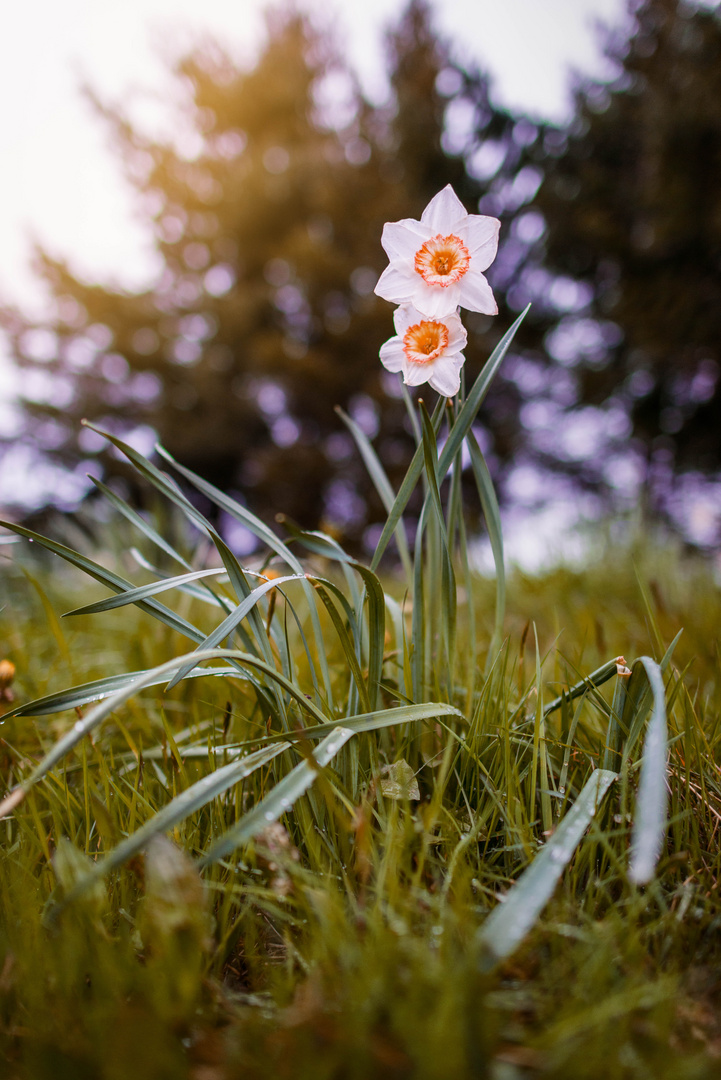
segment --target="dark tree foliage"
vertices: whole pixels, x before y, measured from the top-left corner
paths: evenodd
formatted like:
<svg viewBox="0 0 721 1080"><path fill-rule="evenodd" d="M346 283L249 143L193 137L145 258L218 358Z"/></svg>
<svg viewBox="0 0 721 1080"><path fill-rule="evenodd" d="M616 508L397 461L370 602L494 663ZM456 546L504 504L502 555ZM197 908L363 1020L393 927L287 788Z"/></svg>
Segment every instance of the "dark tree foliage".
<svg viewBox="0 0 721 1080"><path fill-rule="evenodd" d="M630 39L611 36L607 51L619 71L612 83L583 83L576 96L576 114L567 139L546 163L544 180L535 203L546 221L544 265L561 278L560 296L566 288L569 310L546 339L549 351L577 380L576 403L630 418L616 440L636 454L642 476L652 480L660 470L668 477L671 468L713 473L721 467L721 223L721 14L676 0L642 0L631 7L636 22ZM584 473L605 479L602 459L584 463ZM657 509L663 508L663 485L655 491Z"/></svg>
<svg viewBox="0 0 721 1080"><path fill-rule="evenodd" d="M537 132L518 143L516 119L491 105L484 76L455 67L447 47L434 36L425 0L413 0L387 42L394 103L384 109L369 106L323 34L305 18L284 8L269 15L266 48L253 70L240 70L217 44L202 45L178 64L176 74L189 100L182 120L197 144L184 154L187 139L159 144L146 138L121 109L96 104L110 129L163 263L163 272L148 290L134 293L80 279L68 263L40 250L37 267L54 300L52 315L40 323L7 306L0 316L18 365L43 372L48 389L41 400L24 400L28 437L70 466L100 451L78 424L84 416L116 432L150 427L176 458L225 490L239 493L267 519L280 510L308 526L323 521L354 537L381 512L334 407L347 409L374 439L393 480L398 481L412 448L396 378L385 375L377 357L380 344L393 333L391 307L371 292L386 261L379 241L384 221L419 215L432 195L450 181L473 213L492 183L517 194L507 204L494 198L484 212L515 213L539 181L517 185ZM489 396L483 420L499 466L515 449L519 393L511 378ZM472 318L467 367L472 377L516 312L506 309L499 319ZM495 169L473 169L480 146L495 146ZM120 462L108 455L101 458L107 474L122 472ZM509 282L508 258L498 273L502 290Z"/></svg>

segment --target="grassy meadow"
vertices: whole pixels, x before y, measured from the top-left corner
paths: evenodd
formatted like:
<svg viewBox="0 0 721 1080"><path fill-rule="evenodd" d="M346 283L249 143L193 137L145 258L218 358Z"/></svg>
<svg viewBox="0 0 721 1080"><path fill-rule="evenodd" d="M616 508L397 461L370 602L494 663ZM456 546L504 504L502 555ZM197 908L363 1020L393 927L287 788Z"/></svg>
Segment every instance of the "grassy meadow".
<svg viewBox="0 0 721 1080"><path fill-rule="evenodd" d="M0 1050L8 1077L306 1077L435 1076L701 1077L718 1075L719 905L719 591L708 566L671 549L629 548L608 551L585 568L510 578L504 643L484 674L493 626L493 584L476 580L476 683L469 722L424 721L411 733L398 727L361 735L355 765L347 752L271 827L200 875L194 861L235 819L273 788L305 750L283 754L168 831L171 844L153 843L51 920L48 899L193 782L232 759L227 748L268 734L250 687L231 677L187 680L165 695L160 687L143 691L79 744L1 824ZM479 962L478 929L545 841L539 795L529 805L534 712L539 691L546 701L617 654L661 656L680 628L684 629L668 671L670 824L654 881L642 889L627 880L630 811L613 790L530 932L515 951L492 968ZM16 664L16 703L128 669L145 670L183 649L178 633L132 608L62 620L56 616L101 592L47 560L29 560L19 544L3 550L2 652ZM555 819L566 811L558 779L566 761L568 791L603 757L611 680L568 715L549 714L545 736ZM8 719L2 731L3 774L8 788L77 720L74 712ZM347 659L338 645L328 655L331 679L341 693L348 686ZM458 653L466 657L469 614L460 598ZM419 791L402 774L394 796L391 765L408 761ZM200 600L188 595L182 613L201 619ZM328 572L320 556L310 556L317 573ZM287 618L280 595L272 618ZM542 670L537 683L535 631Z"/></svg>
<svg viewBox="0 0 721 1080"><path fill-rule="evenodd" d="M288 520L278 532L160 451L152 463L113 435L107 436L160 498L158 514L141 516L98 482L109 510L88 533L67 518L53 539L6 521L0 548L0 691L3 800L0 806L0 1061L8 1078L334 1078L714 1077L720 1072L718 830L721 823L719 637L721 598L712 565L669 544L593 542L583 568L505 577L499 504L471 425L513 335L510 330L468 393L428 411L407 401L418 445L405 479L395 493L365 436L345 417L389 515L367 566L323 532L305 532ZM464 447L496 563L494 579L479 577L472 558L473 521L464 510ZM241 563L213 524L212 505L256 533L257 553ZM402 518L414 490L423 495L413 531ZM395 543L397 570L382 555Z"/></svg>

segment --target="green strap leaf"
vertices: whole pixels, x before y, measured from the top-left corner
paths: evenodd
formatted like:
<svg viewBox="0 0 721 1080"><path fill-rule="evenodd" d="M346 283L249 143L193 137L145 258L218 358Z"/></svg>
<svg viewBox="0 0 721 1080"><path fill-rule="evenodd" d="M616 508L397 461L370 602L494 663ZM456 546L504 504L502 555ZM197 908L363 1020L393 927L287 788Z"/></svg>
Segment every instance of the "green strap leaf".
<svg viewBox="0 0 721 1080"><path fill-rule="evenodd" d="M463 442L471 428L480 407L521 323L530 309L530 303L501 339L478 376L461 409L440 455L438 474L442 481L456 456L461 450ZM423 449L418 446L378 542L371 566L371 570L376 570L421 474L423 465ZM434 424L443 414L445 402L441 397L433 415Z"/></svg>
<svg viewBox="0 0 721 1080"><path fill-rule="evenodd" d="M439 458L439 481L444 478L455 458L461 451L463 442L470 431L479 409L521 324L530 308L529 304L501 339L478 376L460 410Z"/></svg>
<svg viewBox="0 0 721 1080"><path fill-rule="evenodd" d="M352 562L352 556L348 555L337 541L327 534L319 530L305 530L285 514L280 513L276 515L276 521L286 529L293 539L302 544L306 549L327 559L345 564Z"/></svg>
<svg viewBox="0 0 721 1080"><path fill-rule="evenodd" d="M285 561L291 570L298 575L303 574L303 568L297 557L281 539L258 518L236 501L186 467L181 465L162 446L156 446L157 453L167 461L183 476L214 503L244 525ZM324 648L322 631L318 611L314 601L312 588L308 582L304 588L309 607L326 699L332 705L333 700L330 673Z"/></svg>
<svg viewBox="0 0 721 1080"><path fill-rule="evenodd" d="M84 684L35 699L4 713L2 718L3 722L14 716L41 716L76 708L102 699L148 674L148 668L138 671L128 672L89 682ZM240 671L231 667L197 669L189 674L187 678L222 676L243 680L248 678ZM143 684L147 687L163 684L166 680L164 676Z"/></svg>
<svg viewBox="0 0 721 1080"><path fill-rule="evenodd" d="M478 932L478 939L482 952L481 966L489 968L512 953L535 923L542 910L550 899L564 870L572 858L585 832L618 774L607 770L598 769L594 771L571 808L548 841L506 895L505 899L489 915Z"/></svg>
<svg viewBox="0 0 721 1080"><path fill-rule="evenodd" d="M382 464L368 438L359 426L339 405L334 409L348 428L356 444L373 483L387 513L391 513L396 497ZM412 582L412 565L402 516L398 522L394 534L400 557L408 583Z"/></svg>
<svg viewBox="0 0 721 1080"><path fill-rule="evenodd" d="M337 635L345 656L347 664L357 688L360 699L366 709L370 710L370 700L353 644L340 615L324 583L317 579L311 579L327 611Z"/></svg>
<svg viewBox="0 0 721 1080"><path fill-rule="evenodd" d="M369 641L368 664L368 695L371 707L376 706L382 674L385 641L385 613L386 601L381 583L377 575L360 563L351 563L352 566L363 580L368 603L368 621Z"/></svg>
<svg viewBox="0 0 721 1080"><path fill-rule="evenodd" d="M217 841L200 861L202 867L222 858L249 840L291 808L295 801L311 787L321 768L325 767L354 734L376 730L400 723L408 723L444 715L455 715L462 718L462 713L450 706L436 702L387 710L381 710L289 734L284 743L296 739L317 738L323 736L323 740L310 757L297 766L273 788L265 798Z"/></svg>
<svg viewBox="0 0 721 1080"><path fill-rule="evenodd" d="M555 698L544 709L545 718L561 707L564 701L570 701L598 687L617 674L617 665L623 659L619 657L606 663Z"/></svg>
<svg viewBox="0 0 721 1080"><path fill-rule="evenodd" d="M188 570L192 570L190 564L146 521L122 499L97 478L90 476L90 480L103 495L118 511L124 517L140 531L155 545Z"/></svg>
<svg viewBox="0 0 721 1080"><path fill-rule="evenodd" d="M496 572L496 606L494 632L489 650L487 666L492 662L492 658L500 648L505 614L506 593L504 551L500 510L493 483L487 464L472 430L469 430L466 440L471 458L471 463L491 546Z"/></svg>
<svg viewBox="0 0 721 1080"><path fill-rule="evenodd" d="M432 702L402 706L390 709L380 709L364 714L360 714L337 721L305 728L300 732L290 732L282 737L287 741L322 738L340 726L348 728L355 734L383 729L401 724L412 723L423 720L439 718L443 716L453 716L465 721L465 716L460 710L446 703Z"/></svg>
<svg viewBox="0 0 721 1080"><path fill-rule="evenodd" d="M401 517L422 473L424 460L424 453L422 445L418 445L392 507L389 512L375 551L370 567L371 571L376 571L388 543L395 532ZM445 410L445 399L440 398L436 406L432 418L435 430L440 424Z"/></svg>
<svg viewBox="0 0 721 1080"><path fill-rule="evenodd" d="M308 759L302 762L274 786L270 793L215 842L199 862L204 867L226 856L241 845L246 843L293 806L294 802L311 787L320 772L335 756L354 734L348 727L338 726L321 743Z"/></svg>
<svg viewBox="0 0 721 1080"><path fill-rule="evenodd" d="M435 513L437 527L440 539L441 581L441 612L442 634L446 657L446 667L451 685L453 680L453 667L455 660L455 643L457 616L457 596L456 583L438 482L438 473L437 446L434 428L424 403L420 403L422 427L422 437L428 493Z"/></svg>
<svg viewBox="0 0 721 1080"><path fill-rule="evenodd" d="M653 698L653 708L644 743L641 770L632 835L629 874L630 880L636 884L646 884L653 878L662 847L666 828L668 795L667 790L667 749L668 745L665 691L661 667L649 657L644 656L635 661L633 668L641 667L645 673Z"/></svg>
<svg viewBox="0 0 721 1080"><path fill-rule="evenodd" d="M140 600L177 588L187 583L213 576L228 575L227 569L223 567L192 572L187 574L155 581L94 603L64 613L63 617L99 613L136 603Z"/></svg>
<svg viewBox="0 0 721 1080"><path fill-rule="evenodd" d="M261 598L270 591L289 581L303 579L305 575L290 575L285 577L266 581L248 594L234 609L198 646L198 654L213 648L227 638L245 618L249 616ZM182 681L196 664L191 662L176 673L168 685L168 690L172 689L178 682Z"/></svg>
<svg viewBox="0 0 721 1080"><path fill-rule="evenodd" d="M84 421L84 425L95 431L114 445L152 485L178 507L201 532L212 540L228 572L231 584L239 600L243 600L251 591L243 569L235 556L212 525L192 503L182 494L173 478L156 467L130 445L108 432ZM257 642L248 641L247 647L257 649L269 665L273 660L273 653L262 623L256 611L251 609L250 620ZM274 688L273 693L278 710L283 716L285 707L282 698ZM201 635L196 641L202 641L205 635Z"/></svg>

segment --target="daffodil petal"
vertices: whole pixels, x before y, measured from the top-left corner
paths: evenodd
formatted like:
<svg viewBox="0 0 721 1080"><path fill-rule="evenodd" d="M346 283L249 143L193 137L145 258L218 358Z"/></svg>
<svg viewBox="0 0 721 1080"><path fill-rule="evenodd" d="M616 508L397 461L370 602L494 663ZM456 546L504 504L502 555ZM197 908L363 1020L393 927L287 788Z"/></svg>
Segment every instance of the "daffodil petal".
<svg viewBox="0 0 721 1080"><path fill-rule="evenodd" d="M393 315L394 326L398 334L402 337L409 328L411 326L418 323L427 317L421 312L411 303L401 303Z"/></svg>
<svg viewBox="0 0 721 1080"><path fill-rule="evenodd" d="M461 302L461 294L460 285L464 279L445 288L427 285L417 274L417 279L411 299L415 307L427 317L437 319L456 313L457 308Z"/></svg>
<svg viewBox="0 0 721 1080"><path fill-rule="evenodd" d="M384 225L381 242L384 249L391 260L408 262L412 268L415 255L424 242L430 238L430 230L414 219L404 219L397 222L389 222Z"/></svg>
<svg viewBox="0 0 721 1080"><path fill-rule="evenodd" d="M498 308L490 286L482 273L470 270L459 283L460 293L460 305L472 311L476 311L489 315L494 315L498 313Z"/></svg>
<svg viewBox="0 0 721 1080"><path fill-rule="evenodd" d="M483 271L491 265L497 253L500 224L499 220L492 217L477 215L469 215L468 219L463 228L461 236L470 252L472 270Z"/></svg>
<svg viewBox="0 0 721 1080"><path fill-rule="evenodd" d="M403 370L406 358L404 352L401 338L396 336L388 340L381 346L380 353L380 358L381 362L386 369L391 372L399 372Z"/></svg>
<svg viewBox="0 0 721 1080"><path fill-rule="evenodd" d="M461 353L453 355L444 355L433 365L433 369L428 380L431 387L443 396L451 397L458 393L460 388L460 372L465 359Z"/></svg>
<svg viewBox="0 0 721 1080"><path fill-rule="evenodd" d="M449 337L447 349L448 354L453 354L461 351L467 343L467 332L458 315L453 315L443 320L449 332Z"/></svg>
<svg viewBox="0 0 721 1080"><path fill-rule="evenodd" d="M467 212L453 190L452 186L449 184L431 200L423 212L420 223L427 226L431 229L431 235L438 233L446 234L452 231L452 227L458 223L467 216Z"/></svg>
<svg viewBox="0 0 721 1080"><path fill-rule="evenodd" d="M379 296L393 303L400 303L410 300L416 287L415 279L415 272L405 273L395 265L391 263L382 273L373 291Z"/></svg>
<svg viewBox="0 0 721 1080"><path fill-rule="evenodd" d="M418 364L407 362L404 368L404 382L410 386L418 386L428 381L434 365L430 364Z"/></svg>

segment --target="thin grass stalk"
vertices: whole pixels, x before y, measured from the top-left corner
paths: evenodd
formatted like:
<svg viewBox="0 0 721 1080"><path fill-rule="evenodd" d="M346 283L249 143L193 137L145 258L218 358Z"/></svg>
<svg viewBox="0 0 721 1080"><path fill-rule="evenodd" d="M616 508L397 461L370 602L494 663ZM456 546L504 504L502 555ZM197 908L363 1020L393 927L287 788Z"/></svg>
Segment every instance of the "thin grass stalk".
<svg viewBox="0 0 721 1080"><path fill-rule="evenodd" d="M565 868L573 856L587 828L596 814L616 776L613 772L597 769L592 774L575 802L544 847L533 860L506 896L503 904L498 904L482 925L477 938L480 949L480 966L486 970L492 968L501 960L512 954L534 924L539 914L550 898Z"/></svg>
<svg viewBox="0 0 721 1080"><path fill-rule="evenodd" d="M500 647L502 638L506 604L506 588L504 552L500 511L491 475L474 434L471 429L466 437L471 459L471 463L491 546L496 576L496 602L494 628L486 663L488 670L493 657Z"/></svg>
<svg viewBox="0 0 721 1080"><path fill-rule="evenodd" d="M386 473L368 438L356 422L349 417L339 405L335 410L348 428L355 441L368 472L387 513L391 513L396 497ZM394 533L399 555L409 587L412 583L412 564L402 516Z"/></svg>
<svg viewBox="0 0 721 1080"><path fill-rule="evenodd" d="M456 603L456 583L438 483L436 438L431 419L422 401L420 407L422 424L424 456L431 503L435 513L434 521L435 525L429 550L432 554L431 584L435 586L433 591L439 594L439 608L443 655L442 659L431 650L430 655L435 670L441 669L444 676L444 688L449 700L452 696L457 614ZM435 627L435 618L431 618L431 630ZM440 566L440 576L436 570L436 565Z"/></svg>

